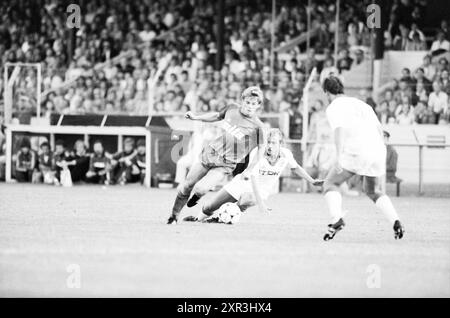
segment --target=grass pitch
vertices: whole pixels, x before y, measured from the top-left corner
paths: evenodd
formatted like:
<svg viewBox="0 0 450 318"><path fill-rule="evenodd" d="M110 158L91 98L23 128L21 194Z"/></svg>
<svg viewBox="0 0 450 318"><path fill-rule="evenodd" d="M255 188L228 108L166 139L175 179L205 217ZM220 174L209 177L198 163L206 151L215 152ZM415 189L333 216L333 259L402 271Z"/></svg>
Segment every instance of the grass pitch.
<svg viewBox="0 0 450 318"><path fill-rule="evenodd" d="M237 225L184 223L172 227L165 224L175 196L175 190L149 189L133 185L124 187L76 186L72 188L60 188L41 185L4 184L0 185L0 296L7 297L37 296L42 297L135 297L311 297L320 296L389 297L450 296L450 198L406 197L392 198L406 228L404 240L394 241L392 228L366 197L344 198L344 207L349 211L346 217L347 227L330 242L321 240L329 220L324 200L319 194L284 193L274 196L270 203L273 210L272 215L261 215L256 208L249 209ZM79 288L70 288L75 268L79 268ZM197 214L203 201L192 209L184 209L182 215Z"/></svg>

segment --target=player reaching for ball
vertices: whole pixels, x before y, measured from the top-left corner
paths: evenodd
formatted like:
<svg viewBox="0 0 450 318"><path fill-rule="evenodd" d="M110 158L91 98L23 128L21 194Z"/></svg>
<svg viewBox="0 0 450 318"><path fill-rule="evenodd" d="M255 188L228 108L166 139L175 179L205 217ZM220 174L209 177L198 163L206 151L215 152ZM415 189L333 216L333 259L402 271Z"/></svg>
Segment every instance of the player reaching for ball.
<svg viewBox="0 0 450 318"><path fill-rule="evenodd" d="M328 225L328 231L324 236L324 240L333 239L337 232L341 230L344 226L342 206L342 197L339 191L339 186L354 175L364 176L365 192L392 224L395 239L402 239L404 231L396 211L391 201L387 195L377 190L376 184L377 178L385 174L386 150L381 124L373 110L369 105L358 99L350 97L344 95L343 83L336 77L331 75L323 81L323 89L330 103L326 110L327 118L334 133L334 137L337 153L335 166L331 168L324 182L325 199L332 218L332 223Z"/></svg>
<svg viewBox="0 0 450 318"><path fill-rule="evenodd" d="M265 202L271 194L275 194L277 182L282 172L287 166L296 174L304 178L313 185L318 186L322 185L323 181L313 179L295 160L292 153L289 149L282 147L282 132L278 129L270 129L268 133L267 140L264 153L262 157L258 159L257 149L253 150L250 155L250 163L246 170L234 177L232 181L227 184L208 202L203 206L202 211L197 217L189 216L184 219L186 221L203 221L209 218L218 209L224 204L228 202L236 202L240 209L244 211L251 206L258 205L262 211L267 212L271 210Z"/></svg>
<svg viewBox="0 0 450 318"><path fill-rule="evenodd" d="M262 122L256 115L257 109L261 107L263 100L263 93L258 87L252 86L244 90L241 96L242 105L234 104L229 106L221 112L214 112L198 115L191 112L186 112L186 118L193 120L199 120L205 122L212 122L219 121L219 126L224 132L202 149L200 161L192 166L187 176L185 181L178 186L178 193L174 203L171 215L168 220L167 224L173 224L177 222L179 214L186 203L189 208L197 204L198 200L215 186L227 175L232 173L238 163L242 161L257 145L258 147L260 156L262 156L264 141L264 127ZM189 199L192 191L193 196Z"/></svg>

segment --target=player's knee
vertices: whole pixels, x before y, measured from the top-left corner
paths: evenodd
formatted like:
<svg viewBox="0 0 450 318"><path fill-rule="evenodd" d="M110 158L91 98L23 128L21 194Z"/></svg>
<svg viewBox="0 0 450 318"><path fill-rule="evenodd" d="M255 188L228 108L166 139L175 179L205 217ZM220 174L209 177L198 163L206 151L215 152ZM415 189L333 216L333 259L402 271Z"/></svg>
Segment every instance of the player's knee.
<svg viewBox="0 0 450 318"><path fill-rule="evenodd" d="M371 192L366 192L367 196L374 202L376 202L380 196L381 197L383 194L383 193L378 191L375 191Z"/></svg>
<svg viewBox="0 0 450 318"><path fill-rule="evenodd" d="M206 194L209 190L208 188L202 185L195 185L193 188L193 193L200 197Z"/></svg>
<svg viewBox="0 0 450 318"><path fill-rule="evenodd" d="M205 204L202 208L202 210L203 214L208 215L209 215L209 216L213 214L214 210L215 210L212 204L210 203L212 202L209 202Z"/></svg>
<svg viewBox="0 0 450 318"><path fill-rule="evenodd" d="M244 193L239 199L237 204L241 210L241 211L245 211L248 208L252 206L256 205L255 199L251 193Z"/></svg>
<svg viewBox="0 0 450 318"><path fill-rule="evenodd" d="M187 181L184 182L179 184L177 188L178 193L182 194L183 195L189 195L191 192L194 186L194 185Z"/></svg>
<svg viewBox="0 0 450 318"><path fill-rule="evenodd" d="M326 193L330 191L339 191L339 184L334 183L329 181L325 181L323 185L323 192Z"/></svg>

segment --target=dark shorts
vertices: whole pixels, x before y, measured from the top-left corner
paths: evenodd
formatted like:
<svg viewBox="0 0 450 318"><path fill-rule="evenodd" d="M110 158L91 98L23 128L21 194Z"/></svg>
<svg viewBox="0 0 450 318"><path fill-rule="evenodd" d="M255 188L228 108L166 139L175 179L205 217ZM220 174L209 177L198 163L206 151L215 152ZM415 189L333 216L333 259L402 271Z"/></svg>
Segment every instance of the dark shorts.
<svg viewBox="0 0 450 318"><path fill-rule="evenodd" d="M219 155L213 148L209 147L205 147L202 151L201 155L200 156L200 161L203 166L209 169L219 168L223 169L225 173L231 174L236 167L237 163L230 161L226 160L224 157Z"/></svg>

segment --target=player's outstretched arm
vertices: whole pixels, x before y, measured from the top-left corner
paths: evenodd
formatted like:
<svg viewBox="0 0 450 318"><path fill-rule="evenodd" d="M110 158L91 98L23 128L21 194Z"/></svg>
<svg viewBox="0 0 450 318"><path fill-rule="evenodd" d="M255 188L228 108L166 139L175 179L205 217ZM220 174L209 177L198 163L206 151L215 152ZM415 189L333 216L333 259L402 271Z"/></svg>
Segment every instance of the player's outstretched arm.
<svg viewBox="0 0 450 318"><path fill-rule="evenodd" d="M315 186L320 186L322 185L324 181L322 180L318 180L313 178L308 174L306 170L304 170L298 163L296 167L292 169L294 173L301 177L305 179L310 183Z"/></svg>
<svg viewBox="0 0 450 318"><path fill-rule="evenodd" d="M211 112L199 115L196 114L190 111L189 111L185 114L185 118L192 120L197 120L205 122L213 122L217 121L222 120L222 117L220 113L218 112Z"/></svg>

